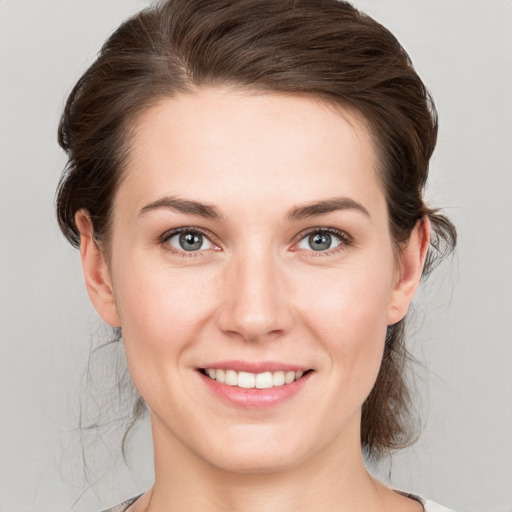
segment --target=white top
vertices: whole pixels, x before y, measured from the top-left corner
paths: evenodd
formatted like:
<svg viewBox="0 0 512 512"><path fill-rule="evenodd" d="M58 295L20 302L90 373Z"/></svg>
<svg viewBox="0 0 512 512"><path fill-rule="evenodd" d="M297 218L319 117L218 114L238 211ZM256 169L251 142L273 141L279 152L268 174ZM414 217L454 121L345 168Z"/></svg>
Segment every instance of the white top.
<svg viewBox="0 0 512 512"><path fill-rule="evenodd" d="M420 498L421 503L422 502L425 512L453 512L452 510L440 505L435 502L431 500L425 500Z"/></svg>
<svg viewBox="0 0 512 512"><path fill-rule="evenodd" d="M396 490L394 491L404 496L417 501L422 504L425 512L454 512L454 511L443 506L431 500L409 493L401 491Z"/></svg>

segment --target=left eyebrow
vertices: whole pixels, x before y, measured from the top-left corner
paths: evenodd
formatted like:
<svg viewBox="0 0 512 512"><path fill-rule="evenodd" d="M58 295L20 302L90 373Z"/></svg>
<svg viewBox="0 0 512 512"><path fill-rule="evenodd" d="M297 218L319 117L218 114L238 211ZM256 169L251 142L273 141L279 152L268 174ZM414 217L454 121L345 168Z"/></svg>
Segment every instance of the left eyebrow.
<svg viewBox="0 0 512 512"><path fill-rule="evenodd" d="M363 205L352 199L347 197L336 197L310 203L300 206L295 207L287 212L286 219L290 221L295 221L317 216L336 211L345 210L355 210L362 213L371 220L371 217L368 211Z"/></svg>

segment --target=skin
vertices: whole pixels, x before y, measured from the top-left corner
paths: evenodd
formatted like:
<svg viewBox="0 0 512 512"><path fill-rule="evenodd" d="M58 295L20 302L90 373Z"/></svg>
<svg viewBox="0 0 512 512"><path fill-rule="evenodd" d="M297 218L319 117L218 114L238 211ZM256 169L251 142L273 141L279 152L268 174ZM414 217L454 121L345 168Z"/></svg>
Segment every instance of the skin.
<svg viewBox="0 0 512 512"><path fill-rule="evenodd" d="M121 327L131 376L150 410L155 454L155 484L129 511L293 511L419 511L421 506L376 482L364 468L359 435L362 405L375 382L382 356L386 328L404 317L419 283L429 239L429 219L420 220L403 249L398 254L389 233L386 202L376 170L376 154L368 130L354 113L306 97L211 88L161 101L136 120L131 157L114 202L110 262L92 238L91 224L85 210L75 215L81 234L81 254L87 288L92 302L105 322ZM220 399L206 387L197 369L214 362L235 359L245 361L275 361L304 366L313 370L300 392L276 406L262 409L243 409ZM218 219L153 204L167 196L211 205L219 215ZM345 198L344 209L290 219L291 210L333 198ZM194 227L206 235L201 251L185 252L171 230ZM309 243L310 230L331 229L332 248L314 252Z"/></svg>

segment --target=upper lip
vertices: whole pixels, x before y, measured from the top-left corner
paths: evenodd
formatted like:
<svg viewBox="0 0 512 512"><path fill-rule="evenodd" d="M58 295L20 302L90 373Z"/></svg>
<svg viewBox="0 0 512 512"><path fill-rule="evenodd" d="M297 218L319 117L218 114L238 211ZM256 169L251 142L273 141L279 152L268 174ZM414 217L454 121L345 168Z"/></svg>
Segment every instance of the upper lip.
<svg viewBox="0 0 512 512"><path fill-rule="evenodd" d="M285 371L293 371L297 372L300 371L304 372L312 368L306 366L294 364L278 362L276 361L258 361L260 362L253 361L232 360L228 361L219 361L210 363L200 367L203 369L218 369L240 371L257 374L266 372Z"/></svg>

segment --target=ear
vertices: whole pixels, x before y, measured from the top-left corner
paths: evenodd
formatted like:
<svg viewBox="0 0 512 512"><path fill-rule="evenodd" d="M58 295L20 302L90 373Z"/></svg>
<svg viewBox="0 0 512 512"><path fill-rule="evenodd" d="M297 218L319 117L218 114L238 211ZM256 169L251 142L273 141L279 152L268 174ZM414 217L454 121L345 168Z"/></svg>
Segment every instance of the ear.
<svg viewBox="0 0 512 512"><path fill-rule="evenodd" d="M80 233L80 252L85 282L89 297L96 310L104 321L112 327L120 327L120 322L109 271L103 252L93 237L92 223L87 210L79 210L75 215L75 221Z"/></svg>
<svg viewBox="0 0 512 512"><path fill-rule="evenodd" d="M388 325L392 325L403 319L416 292L420 282L430 240L431 226L429 218L426 216L417 222L406 244L401 250L399 256L399 264L397 270L397 275L391 295L388 313Z"/></svg>

